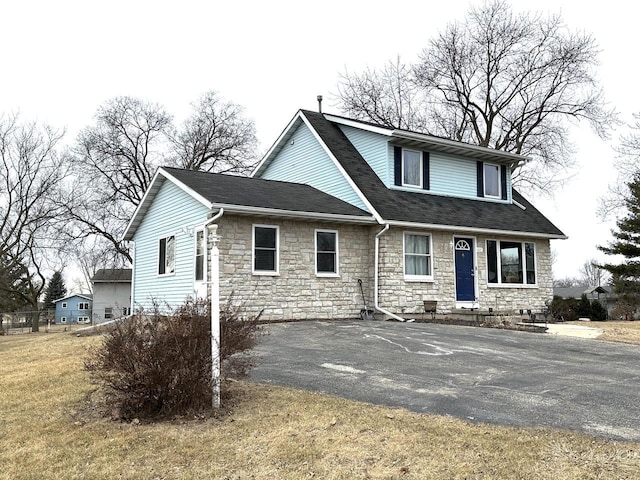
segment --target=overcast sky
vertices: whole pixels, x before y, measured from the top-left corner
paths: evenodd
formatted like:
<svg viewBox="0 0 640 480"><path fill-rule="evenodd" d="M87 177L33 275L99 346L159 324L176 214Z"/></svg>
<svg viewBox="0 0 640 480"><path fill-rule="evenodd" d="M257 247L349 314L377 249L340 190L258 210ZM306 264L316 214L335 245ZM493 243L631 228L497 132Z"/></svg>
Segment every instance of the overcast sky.
<svg viewBox="0 0 640 480"><path fill-rule="evenodd" d="M0 9L0 37L2 69L0 73L0 113L20 110L24 119L34 119L67 129L67 143L71 143L81 128L92 123L92 116L102 103L117 95L130 95L161 103L180 121L189 112L189 104L206 90L215 90L229 100L244 106L248 117L254 119L263 152L267 149L299 108L317 109L316 95L324 94L323 111L338 113L330 99L341 71L361 72L366 67L378 67L399 55L407 61L414 61L428 39L450 21L463 19L472 1L435 2L398 0L391 2L338 0L308 1L182 1L114 0L106 1L24 0L2 2ZM558 257L554 266L556 277L577 276L579 269L588 258L602 258L595 246L608 242L613 222L603 223L595 216L598 199L616 178L613 149L620 131L608 142L602 141L584 125L573 132L578 167L570 184L551 199L531 199L571 239L551 242ZM637 23L640 7L629 1L613 0L591 7L583 1L556 0L512 1L513 9L560 13L571 28L593 33L601 49L599 76L610 104L616 107L625 123L632 121L632 113L640 111L637 58Z"/></svg>

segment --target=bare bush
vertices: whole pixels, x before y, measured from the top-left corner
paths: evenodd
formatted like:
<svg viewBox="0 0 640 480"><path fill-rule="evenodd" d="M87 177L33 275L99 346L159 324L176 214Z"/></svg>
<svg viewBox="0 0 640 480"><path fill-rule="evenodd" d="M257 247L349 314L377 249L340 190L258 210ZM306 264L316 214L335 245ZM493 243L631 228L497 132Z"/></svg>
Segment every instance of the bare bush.
<svg viewBox="0 0 640 480"><path fill-rule="evenodd" d="M92 349L84 367L91 373L93 381L102 388L110 415L116 419L150 418L164 417L206 410L212 402L211 353L211 336L210 313L208 305L202 301L188 301L169 315L161 315L158 308L151 314L139 314L116 323L101 345ZM257 318L243 318L240 307L234 307L229 300L222 308L220 317L221 337L220 357L224 376L232 374L245 374L252 364L245 356L235 355L253 348L256 342L258 331Z"/></svg>

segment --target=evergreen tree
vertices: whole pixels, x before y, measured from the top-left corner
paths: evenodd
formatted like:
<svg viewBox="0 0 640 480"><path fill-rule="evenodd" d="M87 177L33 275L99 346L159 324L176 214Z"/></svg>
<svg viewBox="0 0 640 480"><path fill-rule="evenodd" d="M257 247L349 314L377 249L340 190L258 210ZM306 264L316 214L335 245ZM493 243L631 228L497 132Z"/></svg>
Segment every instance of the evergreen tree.
<svg viewBox="0 0 640 480"><path fill-rule="evenodd" d="M625 259L619 264L603 264L603 268L611 273L615 292L618 296L618 303L627 307L625 316L629 316L629 312L634 312L640 304L640 175L636 175L628 185L629 189L629 194L625 200L625 206L627 210L627 215L617 222L618 231L613 231L614 241L610 242L608 247L597 247L608 255L621 255Z"/></svg>
<svg viewBox="0 0 640 480"><path fill-rule="evenodd" d="M5 313L14 311L24 307L29 303L26 299L28 295L28 285L25 279L26 268L22 261L10 259L6 254L0 257L0 313Z"/></svg>
<svg viewBox="0 0 640 480"><path fill-rule="evenodd" d="M65 286L61 271L56 271L52 276L45 290L44 307L45 310L50 309L54 309L55 307L54 301L58 299L62 298L66 296L67 292L66 286Z"/></svg>

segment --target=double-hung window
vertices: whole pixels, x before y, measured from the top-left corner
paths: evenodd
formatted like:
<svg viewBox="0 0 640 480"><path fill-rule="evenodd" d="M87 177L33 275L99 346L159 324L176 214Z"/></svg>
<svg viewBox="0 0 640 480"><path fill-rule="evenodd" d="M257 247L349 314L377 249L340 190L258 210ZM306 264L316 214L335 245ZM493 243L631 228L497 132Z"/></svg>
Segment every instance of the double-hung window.
<svg viewBox="0 0 640 480"><path fill-rule="evenodd" d="M501 181L500 166L492 164L484 163L484 196L487 197L501 198Z"/></svg>
<svg viewBox="0 0 640 480"><path fill-rule="evenodd" d="M433 280L431 235L414 233L404 233L404 275L406 280L429 281Z"/></svg>
<svg viewBox="0 0 640 480"><path fill-rule="evenodd" d="M402 149L402 185L404 186L417 187L422 188L423 171L422 173L423 164L421 152L412 150Z"/></svg>
<svg viewBox="0 0 640 480"><path fill-rule="evenodd" d="M265 275L277 275L279 266L279 230L277 226L261 225L253 225L253 273Z"/></svg>
<svg viewBox="0 0 640 480"><path fill-rule="evenodd" d="M535 285L537 281L536 279L535 256L535 244L530 242L520 242L487 240L487 260L488 284L519 285Z"/></svg>
<svg viewBox="0 0 640 480"><path fill-rule="evenodd" d="M320 276L337 276L339 272L338 271L338 232L330 230L316 230L316 274Z"/></svg>
<svg viewBox="0 0 640 480"><path fill-rule="evenodd" d="M158 275L169 275L175 273L175 236L168 236L159 240L158 270Z"/></svg>
<svg viewBox="0 0 640 480"><path fill-rule="evenodd" d="M89 303L87 302L79 302L78 307L79 310L89 310Z"/></svg>

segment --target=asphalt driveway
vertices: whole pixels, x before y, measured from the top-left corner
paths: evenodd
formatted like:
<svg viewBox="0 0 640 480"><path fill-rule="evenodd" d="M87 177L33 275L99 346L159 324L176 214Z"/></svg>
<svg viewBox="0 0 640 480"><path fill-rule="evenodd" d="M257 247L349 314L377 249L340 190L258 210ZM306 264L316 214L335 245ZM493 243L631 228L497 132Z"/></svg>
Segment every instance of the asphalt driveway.
<svg viewBox="0 0 640 480"><path fill-rule="evenodd" d="M448 415L474 421L516 426L541 426L580 431L609 438L640 441L640 347L609 342L513 331L432 324L385 322L316 322L270 324L255 351L259 362L249 377L255 381L320 392L381 405L406 408L415 412Z"/></svg>

